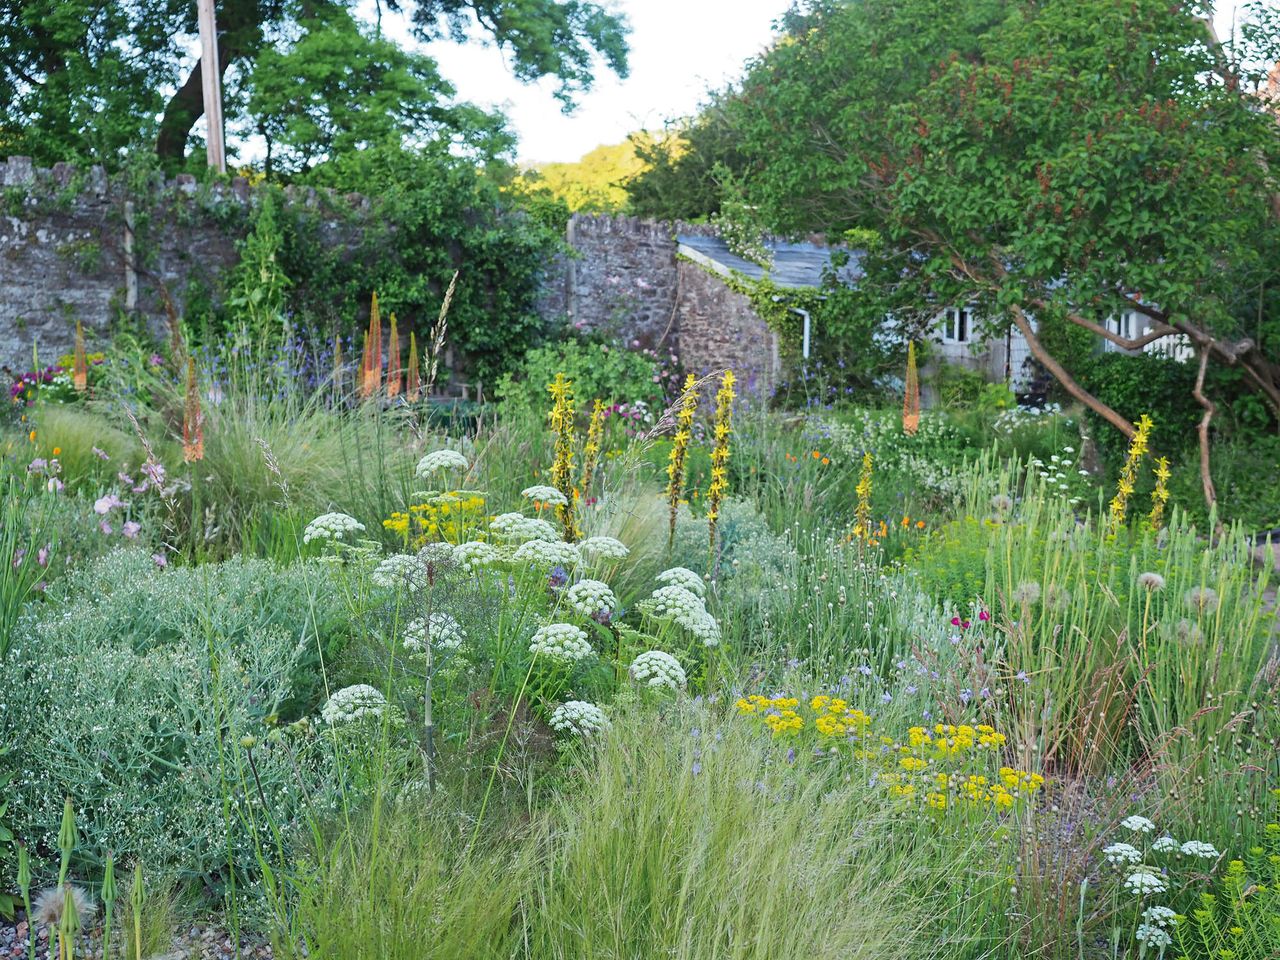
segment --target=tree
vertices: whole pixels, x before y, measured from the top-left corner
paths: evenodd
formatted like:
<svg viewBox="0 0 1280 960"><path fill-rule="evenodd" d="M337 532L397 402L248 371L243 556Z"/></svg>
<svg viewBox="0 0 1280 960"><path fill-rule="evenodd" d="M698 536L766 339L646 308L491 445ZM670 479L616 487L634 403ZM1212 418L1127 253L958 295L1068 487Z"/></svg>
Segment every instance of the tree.
<svg viewBox="0 0 1280 960"><path fill-rule="evenodd" d="M862 288L897 316L925 326L943 304L975 301L986 315L1011 321L1065 391L1129 436L1134 425L1083 388L1072 373L1089 355L1062 355L1049 348L1057 330L1069 326L1131 350L1170 336L1184 336L1199 356L1194 395L1205 411L1200 428L1205 497L1212 503L1208 434L1215 407L1203 390L1208 363L1232 365L1280 415L1279 320L1256 315L1280 279L1280 208L1275 205L1280 167L1280 126L1259 96L1238 52L1227 50L1206 28L1205 10L1158 0L993 0L956 5L935 0L864 0L858 3L821 2L792 20L787 38L752 65L732 108L748 157L748 189L775 225L792 230L874 228L886 241L866 259ZM1122 337L1105 323L1123 310L1138 311L1150 331Z"/></svg>
<svg viewBox="0 0 1280 960"><path fill-rule="evenodd" d="M522 175L517 186L527 192L544 191L553 198L563 201L570 211L598 213L602 212L617 213L626 208L627 192L622 184L643 170L645 162L637 156L642 147L653 142L650 135L642 131L619 144L601 145L588 152L579 161L537 164Z"/></svg>
<svg viewBox="0 0 1280 960"><path fill-rule="evenodd" d="M185 52L197 29L194 0L0 0L0 143L6 151L25 152L44 162L73 159L115 163L123 150L153 140L157 156L170 167L182 164L203 108L200 60L192 64ZM258 93L229 104L228 122L237 120L236 109L284 108L344 93L355 83L362 107L359 129L367 130L375 108L388 111L401 126L426 118L428 131L444 132L444 121L465 121L464 140L489 124L473 110L444 114L438 106L449 89L427 58L397 49L377 31L370 37L349 19L356 0L222 0L217 4L219 65L227 87L254 91L257 65L269 72L256 86ZM557 94L567 105L591 84L595 56L620 75L626 72L625 21L597 4L580 0L384 0L377 9L407 13L419 38L449 37L460 42L485 37L509 53L515 74L526 81L552 76L558 80ZM357 85L352 67L341 80L332 71L344 52L388 83L379 94L371 80ZM317 130L334 134L355 119L342 103L330 101ZM253 128L274 123L282 133L291 125L281 117L249 116ZM291 103L281 82L286 76L293 85ZM398 92L409 102L390 104Z"/></svg>

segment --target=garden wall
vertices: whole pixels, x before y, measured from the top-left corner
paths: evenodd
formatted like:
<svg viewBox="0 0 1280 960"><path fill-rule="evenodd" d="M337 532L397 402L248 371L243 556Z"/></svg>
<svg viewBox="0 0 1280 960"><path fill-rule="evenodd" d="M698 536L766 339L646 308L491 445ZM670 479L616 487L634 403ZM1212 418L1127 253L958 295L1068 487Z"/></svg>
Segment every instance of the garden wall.
<svg viewBox="0 0 1280 960"><path fill-rule="evenodd" d="M711 234L715 228L701 224L671 223L619 216L575 214L569 221L565 239L575 254L560 259L549 269L542 306L545 317L565 316L577 328L619 338L631 346L677 354L685 368L698 374L732 368L747 388L771 389L776 358L776 338L754 311L747 297L730 289L721 278L677 256L676 234Z"/></svg>
<svg viewBox="0 0 1280 960"><path fill-rule="evenodd" d="M167 294L180 315L193 298L219 295L225 284L224 272L237 262L236 242L245 234L253 192L247 180L235 177L229 184L201 185L189 174L171 180L155 179L127 188L106 176L100 167L80 169L66 163L38 169L24 156L0 161L0 365L22 370L31 367L34 343L42 367L72 349L76 320L82 321L91 353L121 316L162 335L165 328ZM348 240L338 218L326 217L324 211L337 205L368 206L360 195L338 197L309 190L286 190L289 201L312 208L324 219L321 233L327 242L343 244Z"/></svg>

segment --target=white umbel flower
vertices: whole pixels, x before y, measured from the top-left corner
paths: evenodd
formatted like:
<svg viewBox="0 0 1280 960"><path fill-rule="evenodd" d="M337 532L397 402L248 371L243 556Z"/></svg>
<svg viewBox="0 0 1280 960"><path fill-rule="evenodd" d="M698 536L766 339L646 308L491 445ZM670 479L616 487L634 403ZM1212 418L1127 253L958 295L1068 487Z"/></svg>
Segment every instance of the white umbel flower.
<svg viewBox="0 0 1280 960"><path fill-rule="evenodd" d="M1172 944L1172 939L1166 931L1155 925L1144 923L1138 926L1135 932L1135 937L1138 943L1147 947L1164 949Z"/></svg>
<svg viewBox="0 0 1280 960"><path fill-rule="evenodd" d="M480 569L489 566L498 559L498 552L491 544L481 541L469 541L456 546L453 551L453 558L459 569L465 573L474 573Z"/></svg>
<svg viewBox="0 0 1280 960"><path fill-rule="evenodd" d="M629 668L630 676L638 682L650 687L664 687L674 690L682 689L686 684L687 679L684 669L675 657L663 651L651 650L637 656Z"/></svg>
<svg viewBox="0 0 1280 960"><path fill-rule="evenodd" d="M680 587L700 597L705 596L705 585L701 576L688 568L677 566L663 571L654 578L661 583Z"/></svg>
<svg viewBox="0 0 1280 960"><path fill-rule="evenodd" d="M558 489L549 485L534 485L521 490L521 496L534 501L536 503L543 503L556 506L565 506L568 502L566 496Z"/></svg>
<svg viewBox="0 0 1280 960"><path fill-rule="evenodd" d="M566 602L581 615L589 617L603 610L612 611L617 605L617 600L608 585L599 580L583 579L569 587L565 595Z"/></svg>
<svg viewBox="0 0 1280 960"><path fill-rule="evenodd" d="M701 597L681 586L668 585L656 589L648 600L640 602L642 609L655 618L674 622L689 632L706 646L715 646L721 641L719 626L706 609Z"/></svg>
<svg viewBox="0 0 1280 960"><path fill-rule="evenodd" d="M1161 876L1149 870L1137 870L1129 875L1124 882L1124 887L1126 891L1136 896L1141 897L1165 892L1167 888L1167 883Z"/></svg>
<svg viewBox="0 0 1280 960"><path fill-rule="evenodd" d="M321 719L329 725L351 723L367 718L379 719L387 708L387 702L382 693L375 688L366 684L357 684L339 690L332 694L321 710Z"/></svg>
<svg viewBox="0 0 1280 960"><path fill-rule="evenodd" d="M563 734L590 739L608 730L609 722L603 711L596 705L583 701L569 701L556 708L551 717L550 724L555 730Z"/></svg>
<svg viewBox="0 0 1280 960"><path fill-rule="evenodd" d="M1164 853L1171 853L1178 852L1180 848L1178 841L1172 837L1166 835L1155 840L1152 844L1152 848L1155 852Z"/></svg>
<svg viewBox="0 0 1280 960"><path fill-rule="evenodd" d="M405 629L403 643L405 649L415 653L424 653L429 643L433 649L450 651L460 648L466 637L465 631L457 620L448 612L433 612L426 618L421 618L410 622Z"/></svg>
<svg viewBox="0 0 1280 960"><path fill-rule="evenodd" d="M612 537L604 536L597 536L581 540L578 545L580 550L584 555L616 560L625 559L630 553L629 549L620 541Z"/></svg>
<svg viewBox="0 0 1280 960"><path fill-rule="evenodd" d="M374 585L389 589L405 588L412 592L417 591L425 578L426 570L422 562L416 556L404 554L396 554L383 559L373 571L370 578Z"/></svg>
<svg viewBox="0 0 1280 960"><path fill-rule="evenodd" d="M1114 843L1104 848L1102 852L1107 862L1114 865L1134 865L1142 862L1143 856L1139 850L1127 843Z"/></svg>
<svg viewBox="0 0 1280 960"><path fill-rule="evenodd" d="M510 542L536 540L554 541L560 539L557 531L549 522L539 518L532 518L513 512L497 515L490 523L490 528L495 535Z"/></svg>
<svg viewBox="0 0 1280 960"><path fill-rule="evenodd" d="M1174 925L1177 916L1176 911L1166 906L1159 905L1150 907L1143 911L1142 917L1145 922L1155 927L1162 928Z"/></svg>
<svg viewBox="0 0 1280 960"><path fill-rule="evenodd" d="M536 631L531 639L529 650L533 654L564 662L575 662L591 656L594 652L586 633L578 627L571 624L558 623L541 627Z"/></svg>
<svg viewBox="0 0 1280 960"><path fill-rule="evenodd" d="M1145 834L1152 833L1155 829L1155 824L1147 818L1137 815L1132 815L1125 818L1120 822L1120 826L1135 832Z"/></svg>
<svg viewBox="0 0 1280 960"><path fill-rule="evenodd" d="M582 560L576 545L561 541L531 540L517 547L513 557L516 562L543 568L562 566L566 568L578 565Z"/></svg>
<svg viewBox="0 0 1280 960"><path fill-rule="evenodd" d="M469 464L466 458L459 452L447 449L443 449L428 453L420 459L415 469L415 476L419 478L426 478L439 471L453 469L465 471L469 469Z"/></svg>
<svg viewBox="0 0 1280 960"><path fill-rule="evenodd" d="M317 517L305 526L303 537L304 544L314 541L334 541L344 539L348 534L364 532L366 527L347 514L337 512L330 512Z"/></svg>
<svg viewBox="0 0 1280 960"><path fill-rule="evenodd" d="M1220 856L1219 852L1212 844L1197 840L1191 840L1185 842L1181 845L1180 850L1183 855L1202 859L1211 860L1216 859Z"/></svg>

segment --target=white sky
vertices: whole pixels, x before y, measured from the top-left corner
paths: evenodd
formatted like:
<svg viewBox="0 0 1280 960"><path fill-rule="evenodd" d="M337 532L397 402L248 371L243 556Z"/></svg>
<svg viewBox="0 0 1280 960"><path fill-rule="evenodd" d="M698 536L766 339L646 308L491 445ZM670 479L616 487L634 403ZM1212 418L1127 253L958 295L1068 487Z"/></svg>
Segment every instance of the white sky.
<svg viewBox="0 0 1280 960"><path fill-rule="evenodd" d="M622 142L628 133L641 129L659 129L665 120L692 114L709 91L741 76L743 62L767 48L773 35L773 22L791 5L788 0L608 0L608 6L624 14L631 25L628 79L620 80L599 63L592 91L577 98L577 108L567 116L554 96L554 79L526 85L514 79L500 50L476 41L463 45L441 40L424 47L439 62L442 74L457 87L459 98L481 106L502 108L519 139L518 156L522 163L576 160L597 145ZM383 31L409 46L418 46L410 39L407 20L383 12ZM1221 39L1230 37L1237 3L1216 3L1215 20ZM359 13L372 22L374 0L360 0Z"/></svg>
<svg viewBox="0 0 1280 960"><path fill-rule="evenodd" d="M628 79L620 80L600 64L591 93L578 97L576 110L566 117L553 94L556 84L550 79L529 86L514 80L497 48L436 42L426 48L439 62L442 74L457 86L460 99L503 108L519 138L518 154L521 161L573 161L599 144L622 142L628 133L643 128L658 129L664 120L693 113L708 89L720 87L741 75L743 62L768 47L774 22L789 6L789 0L617 0L610 6L626 15L631 27ZM384 30L392 31L384 18Z"/></svg>

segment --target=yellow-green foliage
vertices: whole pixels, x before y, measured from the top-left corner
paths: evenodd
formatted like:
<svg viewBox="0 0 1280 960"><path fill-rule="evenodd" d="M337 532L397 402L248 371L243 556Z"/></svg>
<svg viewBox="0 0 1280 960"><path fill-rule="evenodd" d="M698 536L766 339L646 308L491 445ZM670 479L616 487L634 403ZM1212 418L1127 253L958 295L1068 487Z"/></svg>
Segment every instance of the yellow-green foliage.
<svg viewBox="0 0 1280 960"><path fill-rule="evenodd" d="M544 189L567 205L573 212L621 212L626 206L627 194L622 185L625 181L642 173L648 165L636 154L636 143L629 139L621 143L598 146L576 162L557 162L537 164L521 176L519 185L528 190ZM653 140L646 132L635 135L645 144Z"/></svg>

